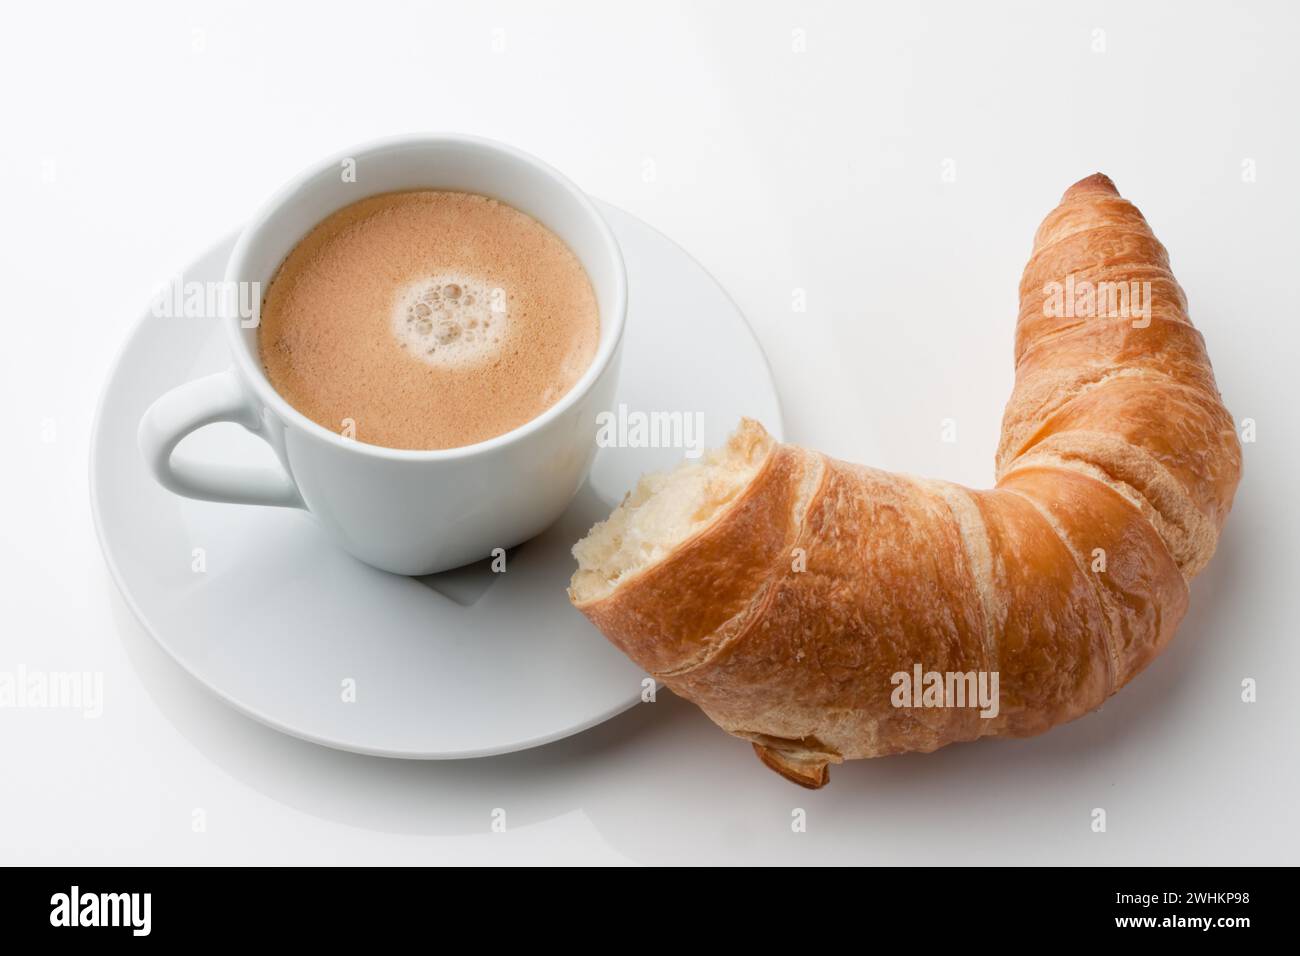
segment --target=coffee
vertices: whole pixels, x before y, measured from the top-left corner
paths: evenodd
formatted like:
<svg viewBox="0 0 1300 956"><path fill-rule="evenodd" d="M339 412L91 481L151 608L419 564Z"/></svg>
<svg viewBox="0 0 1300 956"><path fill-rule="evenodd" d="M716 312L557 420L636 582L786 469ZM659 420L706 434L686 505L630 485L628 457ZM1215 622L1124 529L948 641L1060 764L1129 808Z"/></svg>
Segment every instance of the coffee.
<svg viewBox="0 0 1300 956"><path fill-rule="evenodd" d="M423 190L382 194L358 201L330 215L302 239L278 268L262 303L258 350L270 384L298 411L326 428L371 444L401 449L443 449L473 444L510 431L538 416L567 393L593 362L600 336L599 313L591 283L577 257L560 238L530 216L498 200L464 192Z"/></svg>

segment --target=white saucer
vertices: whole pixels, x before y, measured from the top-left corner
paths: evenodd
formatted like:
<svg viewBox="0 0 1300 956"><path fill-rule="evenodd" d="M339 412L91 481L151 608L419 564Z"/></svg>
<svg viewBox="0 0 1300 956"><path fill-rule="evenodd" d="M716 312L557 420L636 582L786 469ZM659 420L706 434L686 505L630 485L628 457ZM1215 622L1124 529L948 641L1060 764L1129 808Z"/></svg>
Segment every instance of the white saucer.
<svg viewBox="0 0 1300 956"><path fill-rule="evenodd" d="M139 419L152 400L177 384L228 366L225 344L214 321L146 316L130 336L109 377L92 430L90 487L96 527L111 573L146 630L194 677L237 709L281 731L328 746L375 755L426 759L483 756L541 745L596 725L638 702L644 676L569 605L565 590L574 565L568 548L605 515L644 471L669 467L683 455L672 449L601 449L589 481L557 525L511 552L504 575L480 565L417 579L377 572L333 547L305 512L191 501L163 491L146 472L134 438ZM737 307L703 268L672 242L630 214L601 203L626 256L630 302L618 398L632 410L703 412L706 445L720 444L742 414L758 418L779 438L783 428L774 385L762 351ZM271 458L266 446L234 425L216 425L186 440L186 453L250 463ZM184 271L185 282L221 280L233 235ZM355 702L343 702L345 681L354 681Z"/></svg>

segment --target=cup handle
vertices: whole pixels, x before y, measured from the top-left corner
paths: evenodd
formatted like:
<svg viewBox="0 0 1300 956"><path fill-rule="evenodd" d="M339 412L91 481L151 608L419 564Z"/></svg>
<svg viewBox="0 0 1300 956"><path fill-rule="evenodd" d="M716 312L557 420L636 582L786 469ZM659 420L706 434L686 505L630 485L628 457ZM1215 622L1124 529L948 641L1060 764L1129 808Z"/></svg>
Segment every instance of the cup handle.
<svg viewBox="0 0 1300 956"><path fill-rule="evenodd" d="M234 371L230 369L178 386L155 401L144 414L138 430L138 443L147 465L159 484L176 494L200 500L229 503L301 508L305 507L296 485L283 470L173 459L174 448L190 433L216 422L235 422L264 440L257 410L249 401Z"/></svg>

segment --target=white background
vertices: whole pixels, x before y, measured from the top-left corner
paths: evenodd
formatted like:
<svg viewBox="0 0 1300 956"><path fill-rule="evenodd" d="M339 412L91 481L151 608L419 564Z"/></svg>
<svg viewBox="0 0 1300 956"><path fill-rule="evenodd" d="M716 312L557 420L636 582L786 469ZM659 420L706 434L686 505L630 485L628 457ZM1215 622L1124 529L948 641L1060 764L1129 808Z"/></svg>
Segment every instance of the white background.
<svg viewBox="0 0 1300 956"><path fill-rule="evenodd" d="M1300 207L1295 14L1283 3L858 4L840 3L390 4L354 4L28 4L7 8L0 38L0 259L6 340L0 350L4 527L0 534L0 669L102 670L107 704L99 721L72 712L0 710L0 862L1036 862L1298 862L1297 673L1295 368ZM1030 741L994 741L834 768L830 788L813 794L785 784L689 705L666 694L574 739L522 754L456 764L394 762L337 753L284 737L231 711L186 677L137 625L114 590L94 539L85 484L90 421L110 360L157 285L233 229L283 181L317 158L381 134L440 129L479 133L520 145L673 237L715 274L748 315L774 366L790 438L847 458L986 486L1010 378L1017 281L1038 222L1073 180L1102 169L1141 207L1170 252L1233 416L1257 421L1234 511L1212 566L1193 586L1191 609L1171 649L1099 713ZM493 807L508 809L508 833L488 832ZM1245 677L1259 680L1259 703L1239 701ZM958 442L940 442L940 420L957 419ZM807 833L790 832L793 808L808 811ZM1108 810L1107 833L1090 830L1094 807ZM191 831L193 809L206 812L207 832ZM795 289L806 290L807 313L792 310Z"/></svg>

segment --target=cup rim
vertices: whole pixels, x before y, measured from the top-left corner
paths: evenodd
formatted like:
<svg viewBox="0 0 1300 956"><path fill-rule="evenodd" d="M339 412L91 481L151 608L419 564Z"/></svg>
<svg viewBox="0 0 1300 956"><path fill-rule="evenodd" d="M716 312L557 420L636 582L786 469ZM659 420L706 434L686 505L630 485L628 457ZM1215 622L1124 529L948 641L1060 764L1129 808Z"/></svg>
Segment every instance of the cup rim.
<svg viewBox="0 0 1300 956"><path fill-rule="evenodd" d="M315 177L338 167L342 161L406 147L452 143L504 154L539 170L572 198L592 222L612 263L615 284L612 315L600 319L613 325L610 334L601 336L601 343L594 358L582 376L556 403L514 429L473 444L443 449L397 449L346 438L305 416L275 390L241 334L242 327L234 314L223 314L228 344L243 381L251 387L259 400L282 418L313 437L351 452L397 461L431 461L467 458L512 444L535 433L576 405L592 388L617 354L626 325L627 287L625 260L612 230L589 196L559 170L529 153L502 142L474 135L436 132L382 137L335 153L294 176L261 205L240 234L227 261L225 284L237 281L253 239L299 189Z"/></svg>

